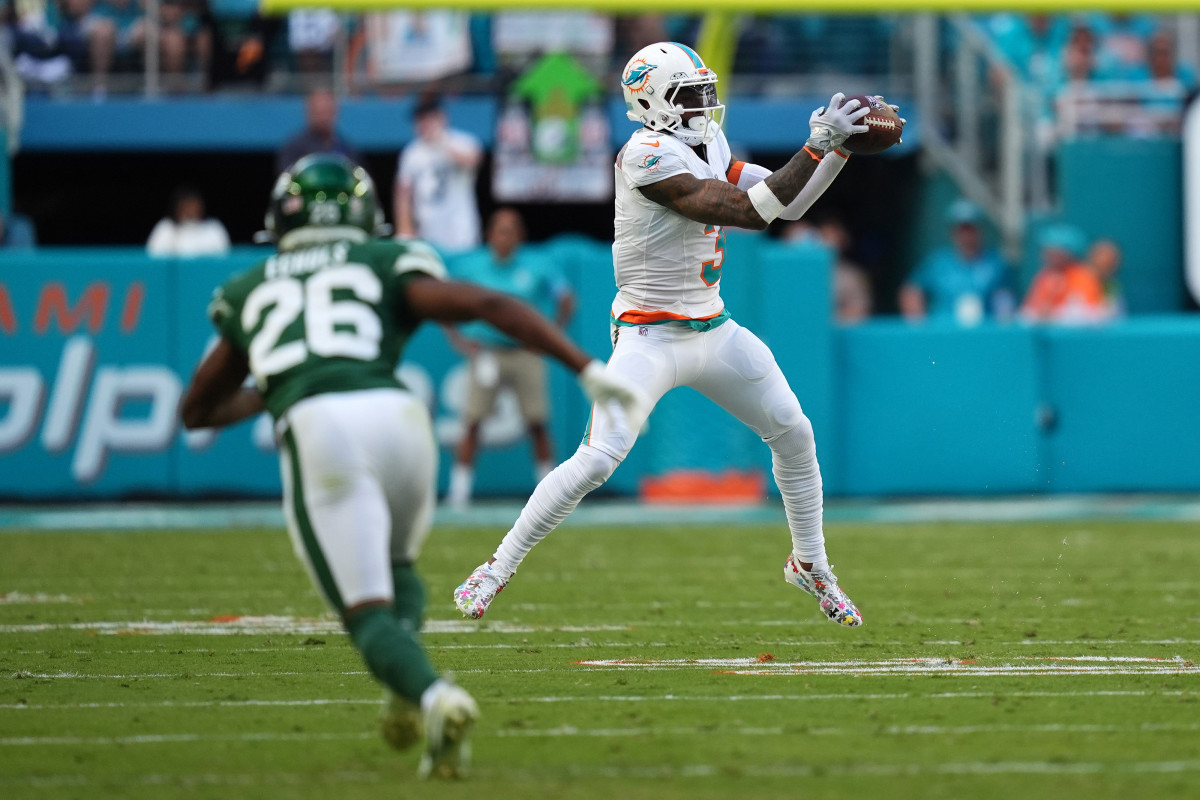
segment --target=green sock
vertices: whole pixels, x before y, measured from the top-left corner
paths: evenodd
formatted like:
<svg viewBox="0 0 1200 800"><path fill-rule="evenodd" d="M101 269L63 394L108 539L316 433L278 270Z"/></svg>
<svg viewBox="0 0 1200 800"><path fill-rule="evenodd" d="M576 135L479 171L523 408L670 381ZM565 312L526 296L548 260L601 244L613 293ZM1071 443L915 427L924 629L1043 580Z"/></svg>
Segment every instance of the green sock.
<svg viewBox="0 0 1200 800"><path fill-rule="evenodd" d="M376 606L361 610L346 622L354 643L372 674L381 682L397 694L418 705L423 692L439 678L426 657L418 639L415 627L409 622L398 620L386 607Z"/></svg>
<svg viewBox="0 0 1200 800"><path fill-rule="evenodd" d="M392 567L394 590L394 608L393 613L396 619L411 626L414 631L419 631L423 622L423 613L425 605L425 590L422 582L411 564L397 564Z"/></svg>

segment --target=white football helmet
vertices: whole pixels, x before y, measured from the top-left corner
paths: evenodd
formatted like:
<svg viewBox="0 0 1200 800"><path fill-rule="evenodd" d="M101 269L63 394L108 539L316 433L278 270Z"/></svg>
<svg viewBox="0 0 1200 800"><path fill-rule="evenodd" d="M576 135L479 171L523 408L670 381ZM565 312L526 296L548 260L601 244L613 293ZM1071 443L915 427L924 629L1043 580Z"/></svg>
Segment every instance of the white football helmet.
<svg viewBox="0 0 1200 800"><path fill-rule="evenodd" d="M640 49L629 61L622 75L621 82L629 119L641 123L647 128L672 134L690 146L709 143L715 139L724 115L724 106L718 102L716 87L718 75L706 67L697 53L686 45L664 41Z"/></svg>

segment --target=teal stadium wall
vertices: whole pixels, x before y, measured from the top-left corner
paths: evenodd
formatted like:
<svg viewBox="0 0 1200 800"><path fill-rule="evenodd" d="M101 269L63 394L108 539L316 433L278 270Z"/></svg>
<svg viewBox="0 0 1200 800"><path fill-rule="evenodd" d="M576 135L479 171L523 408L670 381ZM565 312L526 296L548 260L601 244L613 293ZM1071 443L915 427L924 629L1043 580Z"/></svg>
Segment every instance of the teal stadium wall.
<svg viewBox="0 0 1200 800"><path fill-rule="evenodd" d="M831 495L968 495L1119 491L1200 491L1200 373L1194 366L1200 347L1200 319L1182 315L1143 316L1102 328L913 325L886 319L847 329L831 324L828 252L818 247L788 247L756 236L731 234L722 291L734 316L770 345L815 425L826 488ZM213 286L263 253L248 247L225 259L151 260L140 250L45 250L4 257L0 274L0 497L106 499L129 496L272 495L279 485L269 423L247 423L213 437L185 435L174 416L179 394L212 334L203 313ZM632 495L643 477L693 467L770 469L769 451L753 435L697 393L684 388L669 395L654 413L638 444L603 492ZM542 244L565 268L581 299L570 333L601 358L609 351L608 309L613 291L609 246L577 237ZM451 440L463 367L437 326L426 325L412 343L404 369L412 387L426 397L447 446ZM509 429L507 439L483 453L478 472L479 494L521 496L532 488L529 447ZM582 432L588 409L567 371L552 367L553 431L560 458L570 453ZM440 477L445 486L450 451L444 447Z"/></svg>

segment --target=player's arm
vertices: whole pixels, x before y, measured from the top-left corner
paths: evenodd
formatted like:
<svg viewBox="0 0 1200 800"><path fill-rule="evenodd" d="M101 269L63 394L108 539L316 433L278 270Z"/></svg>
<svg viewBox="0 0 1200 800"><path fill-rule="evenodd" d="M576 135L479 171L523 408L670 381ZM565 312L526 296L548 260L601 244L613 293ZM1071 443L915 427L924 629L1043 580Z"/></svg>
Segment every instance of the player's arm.
<svg viewBox="0 0 1200 800"><path fill-rule="evenodd" d="M626 379L606 371L604 364L588 356L556 326L531 307L512 297L471 284L453 281L446 281L427 276L415 276L405 285L405 300L410 310L420 317L445 323L472 320L483 320L532 349L539 350L553 357L578 374L581 386L590 399L603 407L615 402L628 410L644 403L640 390Z"/></svg>
<svg viewBox="0 0 1200 800"><path fill-rule="evenodd" d="M840 173L850 155L839 148L826 153L812 175L797 195L780 214L778 218L791 221L799 220L824 193ZM731 162L727 175L730 183L747 192L755 185L767 179L773 173L764 167L755 164L743 162Z"/></svg>
<svg viewBox="0 0 1200 800"><path fill-rule="evenodd" d="M262 396L257 390L242 387L250 368L245 354L234 347L228 340L221 338L218 343L205 357L197 368L181 406L181 415L184 426L188 429L222 427L236 423L256 415L264 410Z"/></svg>
<svg viewBox="0 0 1200 800"><path fill-rule="evenodd" d="M416 235L416 228L413 213L413 191L412 184L405 180L397 179L394 192L394 216L397 236L411 237Z"/></svg>
<svg viewBox="0 0 1200 800"><path fill-rule="evenodd" d="M576 372L581 372L592 359L564 335L561 330L528 305L512 297L464 282L439 280L423 277L413 277L406 286L406 298L409 308L422 318L444 322L483 320L529 347L545 352Z"/></svg>
<svg viewBox="0 0 1200 800"><path fill-rule="evenodd" d="M855 99L843 104L844 96L839 93L832 97L829 105L815 111L810 118L810 136L805 146L791 158L786 165L746 191L726 182L712 179L702 180L688 173L677 174L658 182L642 186L641 191L647 198L688 218L706 224L727 225L760 230L782 214L811 179L827 152L834 150L851 135L869 130L859 120L869 112Z"/></svg>

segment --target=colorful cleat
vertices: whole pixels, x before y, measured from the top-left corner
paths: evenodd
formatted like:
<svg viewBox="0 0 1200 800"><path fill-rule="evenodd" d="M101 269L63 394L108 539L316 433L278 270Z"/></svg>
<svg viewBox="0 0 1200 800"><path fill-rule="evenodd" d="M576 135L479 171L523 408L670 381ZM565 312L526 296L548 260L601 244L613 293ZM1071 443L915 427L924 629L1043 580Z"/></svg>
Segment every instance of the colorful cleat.
<svg viewBox="0 0 1200 800"><path fill-rule="evenodd" d="M418 771L419 778L464 778L470 759L469 733L479 715L479 710L473 698L463 689L444 679L439 681L433 686L434 695L424 715L424 723L427 739L426 751L422 758Z"/></svg>
<svg viewBox="0 0 1200 800"><path fill-rule="evenodd" d="M830 619L836 623L844 626L855 627L863 624L863 618L856 606L840 587L831 567L827 570L815 570L811 572L803 569L793 555L789 554L785 563L784 577L786 582L801 589L818 600L822 612Z"/></svg>
<svg viewBox="0 0 1200 800"><path fill-rule="evenodd" d="M380 722L382 737L389 746L400 751L409 749L420 739L423 732L420 707L389 690L385 690L385 706Z"/></svg>
<svg viewBox="0 0 1200 800"><path fill-rule="evenodd" d="M477 619L482 618L495 597L507 585L508 579L502 579L495 573L491 564L485 562L474 570L472 574L454 591L454 604L465 616Z"/></svg>

